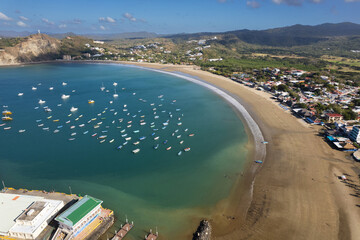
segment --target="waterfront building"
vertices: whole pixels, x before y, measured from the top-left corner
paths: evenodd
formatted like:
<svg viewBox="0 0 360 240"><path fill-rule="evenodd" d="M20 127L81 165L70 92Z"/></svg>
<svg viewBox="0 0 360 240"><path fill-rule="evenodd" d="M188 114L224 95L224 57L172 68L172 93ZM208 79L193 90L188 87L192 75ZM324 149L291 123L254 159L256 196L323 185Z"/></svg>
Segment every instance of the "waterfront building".
<svg viewBox="0 0 360 240"><path fill-rule="evenodd" d="M21 238L24 239L36 239L60 210L64 205L63 201L46 199L42 197L26 195L0 193L0 236Z"/></svg>
<svg viewBox="0 0 360 240"><path fill-rule="evenodd" d="M354 141L355 142L360 143L360 126L353 126L353 127L349 135L350 140Z"/></svg>
<svg viewBox="0 0 360 240"><path fill-rule="evenodd" d="M94 220L97 218L101 211L101 205L103 201L100 200L87 195L73 205L57 217L54 219L59 223L59 227L55 236L62 232L67 235L74 237L76 236L84 229Z"/></svg>
<svg viewBox="0 0 360 240"><path fill-rule="evenodd" d="M333 113L327 113L326 115L326 119L328 122L332 122L339 121L343 120L343 116L341 114Z"/></svg>

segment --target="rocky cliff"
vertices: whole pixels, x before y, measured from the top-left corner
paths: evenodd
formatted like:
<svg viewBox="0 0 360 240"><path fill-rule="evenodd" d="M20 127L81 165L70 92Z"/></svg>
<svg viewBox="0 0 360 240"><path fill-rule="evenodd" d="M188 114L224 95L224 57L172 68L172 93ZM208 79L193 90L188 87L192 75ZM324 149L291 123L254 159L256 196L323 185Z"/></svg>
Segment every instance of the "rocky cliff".
<svg viewBox="0 0 360 240"><path fill-rule="evenodd" d="M13 47L8 47L4 49L5 50L0 52L0 65L4 65L17 64L27 62L31 62L47 60L52 60L59 56L60 48L60 41L54 38L48 36L44 34L35 34L26 38L21 42Z"/></svg>

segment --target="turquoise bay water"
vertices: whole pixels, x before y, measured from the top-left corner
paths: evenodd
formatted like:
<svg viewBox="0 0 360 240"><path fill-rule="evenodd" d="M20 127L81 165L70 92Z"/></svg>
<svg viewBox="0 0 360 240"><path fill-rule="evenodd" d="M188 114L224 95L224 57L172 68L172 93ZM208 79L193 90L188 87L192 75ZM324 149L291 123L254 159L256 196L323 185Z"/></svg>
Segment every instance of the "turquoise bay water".
<svg viewBox="0 0 360 240"><path fill-rule="evenodd" d="M83 195L88 194L103 200L103 206L114 210L118 220L115 225L119 227L127 215L129 219L134 221L136 226L128 239L141 239L148 229L157 227L163 239L187 239L195 229L200 219L209 216L216 203L228 197L237 175L242 169L247 153L245 146L247 139L243 125L229 104L209 90L180 78L148 70L117 65L85 64L44 64L31 66L0 68L0 106L13 112L13 120L0 128L0 179L4 180L7 186L18 188L54 190L68 193L71 185L72 192ZM115 149L126 141L124 136L133 138L119 150ZM120 97L114 98L114 82L118 83L116 90ZM107 135L105 142L100 143L99 135ZM63 100L61 94L69 94L71 98ZM70 116L71 106L79 109ZM44 112L45 105L52 109L51 113ZM132 150L140 148L140 153L133 154ZM103 84L109 92L99 90ZM37 102L41 99L47 102L41 105ZM88 104L88 99L93 99L96 103ZM146 136L146 140L138 140L141 136ZM152 147L156 144L160 144L157 150ZM168 124L164 130L163 125L166 120ZM24 133L19 133L19 129L26 129ZM187 152L182 151L188 147L192 149ZM18 97L19 91L25 94ZM36 91L32 90L32 86L37 87ZM99 128L93 127L100 122ZM137 145L132 144L137 141L141 142ZM146 125L139 125L142 120ZM153 139L159 135L158 141ZM92 138L93 133L99 134ZM62 82L68 83L63 87ZM10 126L9 130L3 129Z"/></svg>

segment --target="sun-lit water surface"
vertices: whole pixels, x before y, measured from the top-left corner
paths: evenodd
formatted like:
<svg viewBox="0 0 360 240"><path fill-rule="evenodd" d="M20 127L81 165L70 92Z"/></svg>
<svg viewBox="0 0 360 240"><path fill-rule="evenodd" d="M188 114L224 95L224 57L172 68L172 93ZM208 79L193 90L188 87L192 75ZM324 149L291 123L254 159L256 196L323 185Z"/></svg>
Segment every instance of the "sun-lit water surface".
<svg viewBox="0 0 360 240"><path fill-rule="evenodd" d="M17 188L54 190L68 193L71 185L72 192L83 195L88 194L103 200L103 206L114 210L118 220L115 225L117 228L127 215L136 225L129 239L140 239L148 228L157 228L164 239L182 239L193 231L200 219L209 215L215 204L228 196L237 176L241 172L247 153L245 146L247 139L243 125L229 104L209 90L180 78L148 70L117 65L85 64L44 64L31 66L0 68L0 105L13 112L13 120L0 128L0 178L9 186ZM99 135L107 135L105 141L100 143ZM118 83L116 90L118 97L114 99L115 87L114 82ZM71 95L68 99L61 99L62 94ZM51 108L51 112L44 112L44 106ZM79 108L76 112L70 112L71 107ZM135 155L132 151L137 148L141 151ZM95 100L95 104L88 104L89 99ZM100 91L102 84L107 90ZM47 102L39 105L40 99ZM26 129L24 133L18 133L22 129ZM185 153L184 148L192 149ZM158 150L153 148L159 143ZM124 146L127 137L131 137ZM116 148L123 144L121 150ZM139 140L144 135L145 140ZM10 126L9 130L3 129Z"/></svg>

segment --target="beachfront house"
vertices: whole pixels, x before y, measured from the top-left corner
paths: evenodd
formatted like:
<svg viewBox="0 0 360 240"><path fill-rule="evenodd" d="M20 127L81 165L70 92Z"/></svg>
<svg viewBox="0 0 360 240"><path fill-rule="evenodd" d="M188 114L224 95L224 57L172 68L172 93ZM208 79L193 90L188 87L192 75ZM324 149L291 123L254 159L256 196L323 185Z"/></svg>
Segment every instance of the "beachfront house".
<svg viewBox="0 0 360 240"><path fill-rule="evenodd" d="M343 120L343 116L341 114L333 113L328 113L325 115L326 119L327 122L331 122L332 123L336 121L340 121Z"/></svg>

